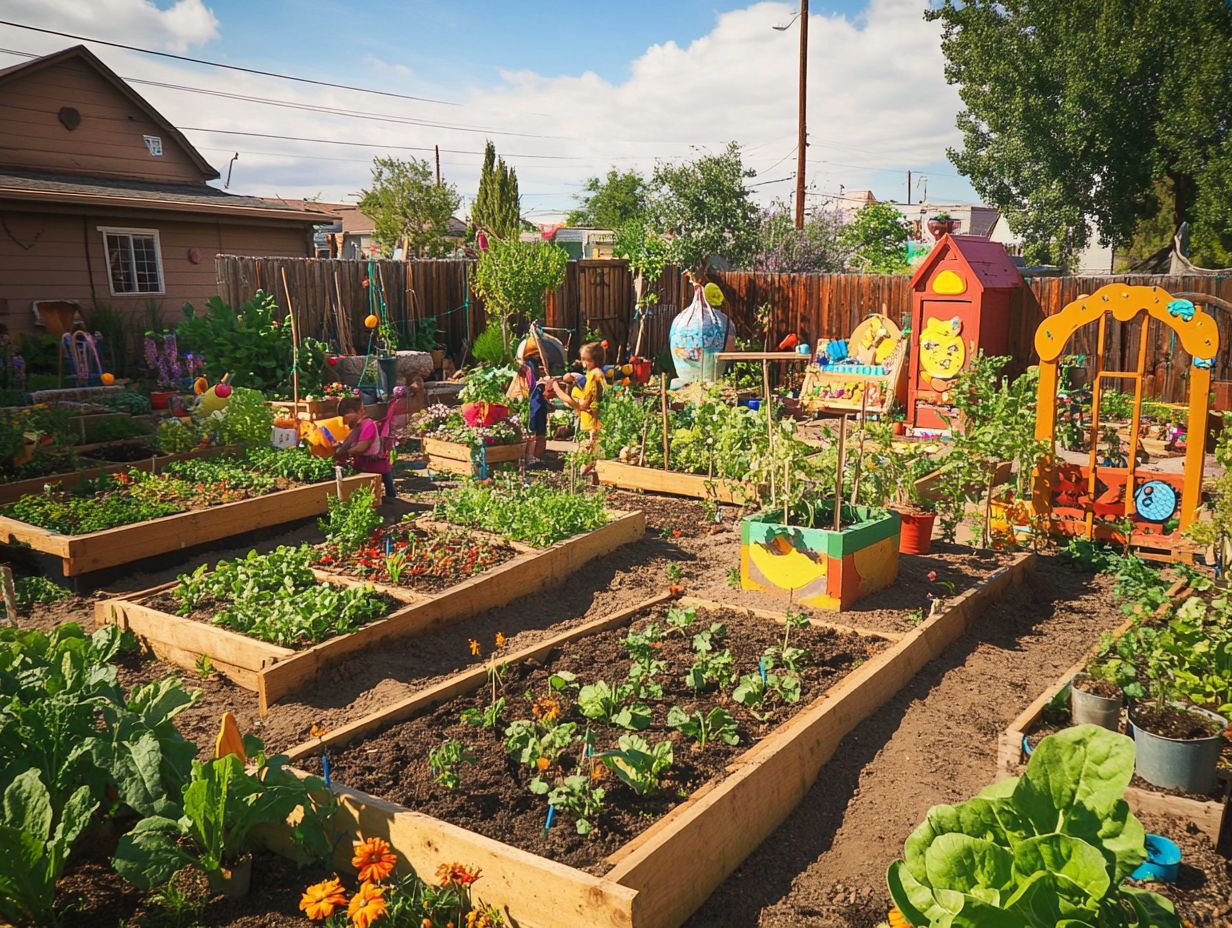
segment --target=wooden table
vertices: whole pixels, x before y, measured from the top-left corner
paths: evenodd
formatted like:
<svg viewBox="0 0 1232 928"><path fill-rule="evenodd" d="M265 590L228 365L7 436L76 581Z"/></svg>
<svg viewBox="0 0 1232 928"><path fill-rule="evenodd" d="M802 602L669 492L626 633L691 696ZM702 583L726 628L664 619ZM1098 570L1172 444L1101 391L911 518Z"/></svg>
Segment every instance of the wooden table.
<svg viewBox="0 0 1232 928"><path fill-rule="evenodd" d="M771 362L798 363L810 363L813 358L812 353L801 353L793 351L725 351L716 353L714 357L716 361L747 362L762 362L763 370L763 384L765 391L765 398L768 402L770 390L770 380L769 371Z"/></svg>

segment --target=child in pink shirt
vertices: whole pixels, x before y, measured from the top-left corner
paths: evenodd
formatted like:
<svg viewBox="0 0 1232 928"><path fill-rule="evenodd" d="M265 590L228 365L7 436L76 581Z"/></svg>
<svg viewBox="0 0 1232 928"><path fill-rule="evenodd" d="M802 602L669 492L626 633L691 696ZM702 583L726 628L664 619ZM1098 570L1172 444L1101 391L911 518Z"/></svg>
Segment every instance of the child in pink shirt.
<svg viewBox="0 0 1232 928"><path fill-rule="evenodd" d="M361 473L381 474L384 489L384 501L397 500L389 452L382 445L379 427L374 420L364 415L364 409L360 398L346 397L339 402L339 414L351 432L335 452L335 458L340 464L350 459L352 466Z"/></svg>

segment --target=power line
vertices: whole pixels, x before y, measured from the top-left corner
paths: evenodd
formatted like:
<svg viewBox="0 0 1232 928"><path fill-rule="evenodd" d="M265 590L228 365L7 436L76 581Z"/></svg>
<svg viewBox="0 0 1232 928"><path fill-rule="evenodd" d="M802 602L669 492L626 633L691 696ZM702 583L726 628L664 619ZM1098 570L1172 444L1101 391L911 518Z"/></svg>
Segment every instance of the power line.
<svg viewBox="0 0 1232 928"><path fill-rule="evenodd" d="M209 128L176 126L179 130L282 140L357 147L372 149L380 149L434 152L434 146L410 146L302 137ZM579 156L506 153L503 157L549 160L581 160ZM447 149L441 147L440 151L452 154L483 155L483 151Z"/></svg>
<svg viewBox="0 0 1232 928"><path fill-rule="evenodd" d="M440 105L459 106L454 102L330 82L228 64L114 42L8 21L0 20L0 26L7 26L80 41L117 48L134 52L256 75L333 88Z"/></svg>

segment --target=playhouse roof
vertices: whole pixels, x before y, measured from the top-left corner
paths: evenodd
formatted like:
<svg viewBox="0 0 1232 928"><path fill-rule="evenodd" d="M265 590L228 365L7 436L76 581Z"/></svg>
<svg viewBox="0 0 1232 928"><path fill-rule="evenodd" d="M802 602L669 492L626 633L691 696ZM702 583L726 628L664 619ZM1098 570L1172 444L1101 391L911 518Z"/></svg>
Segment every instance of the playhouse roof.
<svg viewBox="0 0 1232 928"><path fill-rule="evenodd" d="M913 288L921 285L929 279L942 259L953 253L965 267L970 278L984 290L1013 288L1023 284L1023 279L1009 254L1001 244L979 236L945 235L917 269L912 279Z"/></svg>

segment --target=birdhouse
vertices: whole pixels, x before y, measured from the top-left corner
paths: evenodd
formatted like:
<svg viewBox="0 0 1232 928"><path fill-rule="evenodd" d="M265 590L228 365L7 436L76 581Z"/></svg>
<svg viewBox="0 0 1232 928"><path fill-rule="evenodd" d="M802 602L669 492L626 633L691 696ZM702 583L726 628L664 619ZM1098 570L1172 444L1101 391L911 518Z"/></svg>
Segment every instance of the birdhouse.
<svg viewBox="0 0 1232 928"><path fill-rule="evenodd" d="M908 423L919 431L937 433L949 430L956 417L951 394L956 379L980 350L987 355L1004 355L1008 352L1010 307L1013 291L1025 283L1004 246L980 237L944 235L916 271L912 280L912 337L908 389Z"/></svg>

